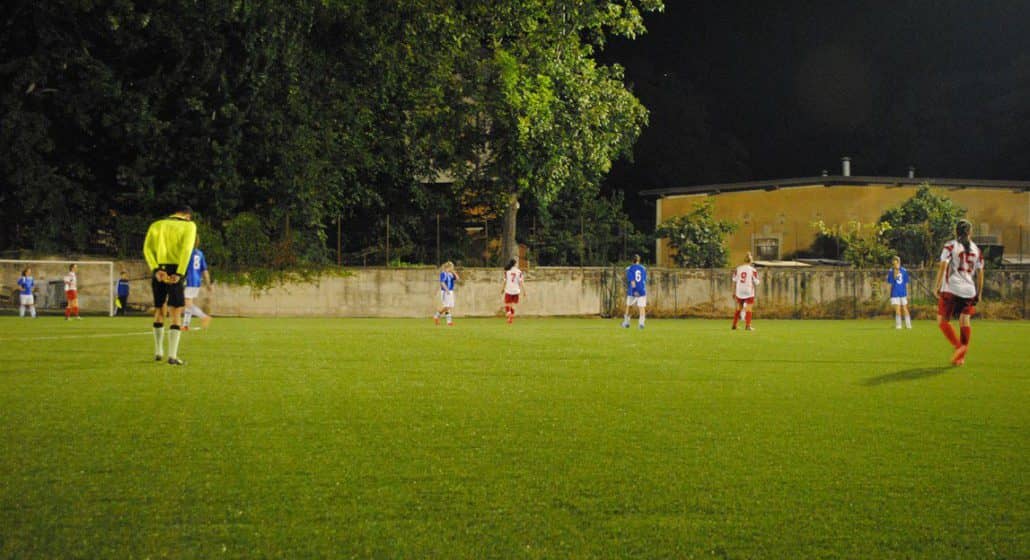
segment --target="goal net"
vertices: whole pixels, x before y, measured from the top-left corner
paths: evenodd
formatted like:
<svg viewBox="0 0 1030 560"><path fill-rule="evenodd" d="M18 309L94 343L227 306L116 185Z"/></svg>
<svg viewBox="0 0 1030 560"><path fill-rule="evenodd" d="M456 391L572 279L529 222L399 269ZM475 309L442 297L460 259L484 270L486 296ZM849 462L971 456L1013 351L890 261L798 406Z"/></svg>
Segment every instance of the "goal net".
<svg viewBox="0 0 1030 560"><path fill-rule="evenodd" d="M66 302L64 287L64 278L71 264L77 264L77 273L78 304L81 313L113 315L115 310L116 288L117 277L114 272L114 263L110 261L17 260L0 260L0 309L17 311L20 304L18 280L26 268L32 269L30 273L35 283L34 291L36 310L40 312L58 311L63 312Z"/></svg>

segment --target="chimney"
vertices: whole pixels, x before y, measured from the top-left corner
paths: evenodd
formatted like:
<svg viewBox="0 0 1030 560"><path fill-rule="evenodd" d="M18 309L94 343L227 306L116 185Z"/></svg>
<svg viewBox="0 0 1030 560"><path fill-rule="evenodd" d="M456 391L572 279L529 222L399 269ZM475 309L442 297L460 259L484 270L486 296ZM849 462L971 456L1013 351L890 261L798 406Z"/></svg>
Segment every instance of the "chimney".
<svg viewBox="0 0 1030 560"><path fill-rule="evenodd" d="M846 156L841 158L842 168L842 175L846 177L851 176L851 158Z"/></svg>
<svg viewBox="0 0 1030 560"><path fill-rule="evenodd" d="M915 166L909 166L908 169L908 178L914 178L915 176Z"/></svg>

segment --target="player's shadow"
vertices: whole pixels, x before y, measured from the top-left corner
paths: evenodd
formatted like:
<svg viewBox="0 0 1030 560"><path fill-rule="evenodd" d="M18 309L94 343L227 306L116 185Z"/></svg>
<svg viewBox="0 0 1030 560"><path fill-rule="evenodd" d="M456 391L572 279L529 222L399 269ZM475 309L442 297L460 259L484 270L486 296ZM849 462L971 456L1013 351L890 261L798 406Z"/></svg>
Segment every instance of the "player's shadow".
<svg viewBox="0 0 1030 560"><path fill-rule="evenodd" d="M952 368L945 366L939 366L937 367L914 368L903 370L874 377L865 380L861 383L866 386L875 386L890 383L915 380L940 375Z"/></svg>

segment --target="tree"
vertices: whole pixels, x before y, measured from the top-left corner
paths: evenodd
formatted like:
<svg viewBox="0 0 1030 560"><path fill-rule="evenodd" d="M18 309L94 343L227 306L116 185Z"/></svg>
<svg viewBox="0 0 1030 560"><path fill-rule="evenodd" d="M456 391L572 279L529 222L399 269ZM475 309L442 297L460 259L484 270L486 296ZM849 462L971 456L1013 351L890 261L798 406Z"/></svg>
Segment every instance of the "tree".
<svg viewBox="0 0 1030 560"><path fill-rule="evenodd" d="M898 206L884 212L879 221L891 225L883 234L883 240L888 247L901 257L903 262L918 263L928 263L934 259L936 251L949 239L953 236L956 222L965 215L965 210L946 197L934 193L928 183L923 183L914 196Z"/></svg>
<svg viewBox="0 0 1030 560"><path fill-rule="evenodd" d="M461 39L470 49L456 66L462 79L457 124L456 146L450 166L461 188L489 194L490 205L504 216L503 257L516 256L516 220L521 200L530 197L546 208L563 189L594 191L616 157L627 154L647 119L646 110L624 85L622 67L598 65L593 58L609 34L633 38L644 31L641 10L663 10L661 0L610 0L535 2L511 1L470 4L454 12Z"/></svg>
<svg viewBox="0 0 1030 560"><path fill-rule="evenodd" d="M675 251L673 259L678 266L688 268L724 267L728 261L728 255L724 244L726 235L736 230L738 225L728 221L717 220L714 216L714 204L708 199L696 205L690 213L671 218L662 223L655 232L657 237L667 239L671 248Z"/></svg>

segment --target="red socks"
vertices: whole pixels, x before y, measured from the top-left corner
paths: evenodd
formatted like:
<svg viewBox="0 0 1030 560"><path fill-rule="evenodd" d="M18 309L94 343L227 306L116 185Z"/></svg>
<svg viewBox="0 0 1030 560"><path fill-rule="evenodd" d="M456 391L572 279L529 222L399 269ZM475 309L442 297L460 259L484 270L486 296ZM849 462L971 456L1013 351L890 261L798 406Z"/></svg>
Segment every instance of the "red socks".
<svg viewBox="0 0 1030 560"><path fill-rule="evenodd" d="M971 335L971 327L965 326L960 326L961 341L961 345L968 346L970 341Z"/></svg>
<svg viewBox="0 0 1030 560"><path fill-rule="evenodd" d="M67 320L70 317L71 313L71 309L70 307L66 307L64 313Z"/></svg>
<svg viewBox="0 0 1030 560"><path fill-rule="evenodd" d="M750 327L752 322L752 313L751 311L747 311L745 315L745 323L746 327Z"/></svg>
<svg viewBox="0 0 1030 560"><path fill-rule="evenodd" d="M732 326L735 330L737 326L739 321L740 316L740 312L736 311L734 314Z"/></svg>
<svg viewBox="0 0 1030 560"><path fill-rule="evenodd" d="M947 322L940 322L939 327L942 332L946 337L953 347L958 348L961 344L952 326ZM964 329L968 329L968 327L963 327Z"/></svg>

